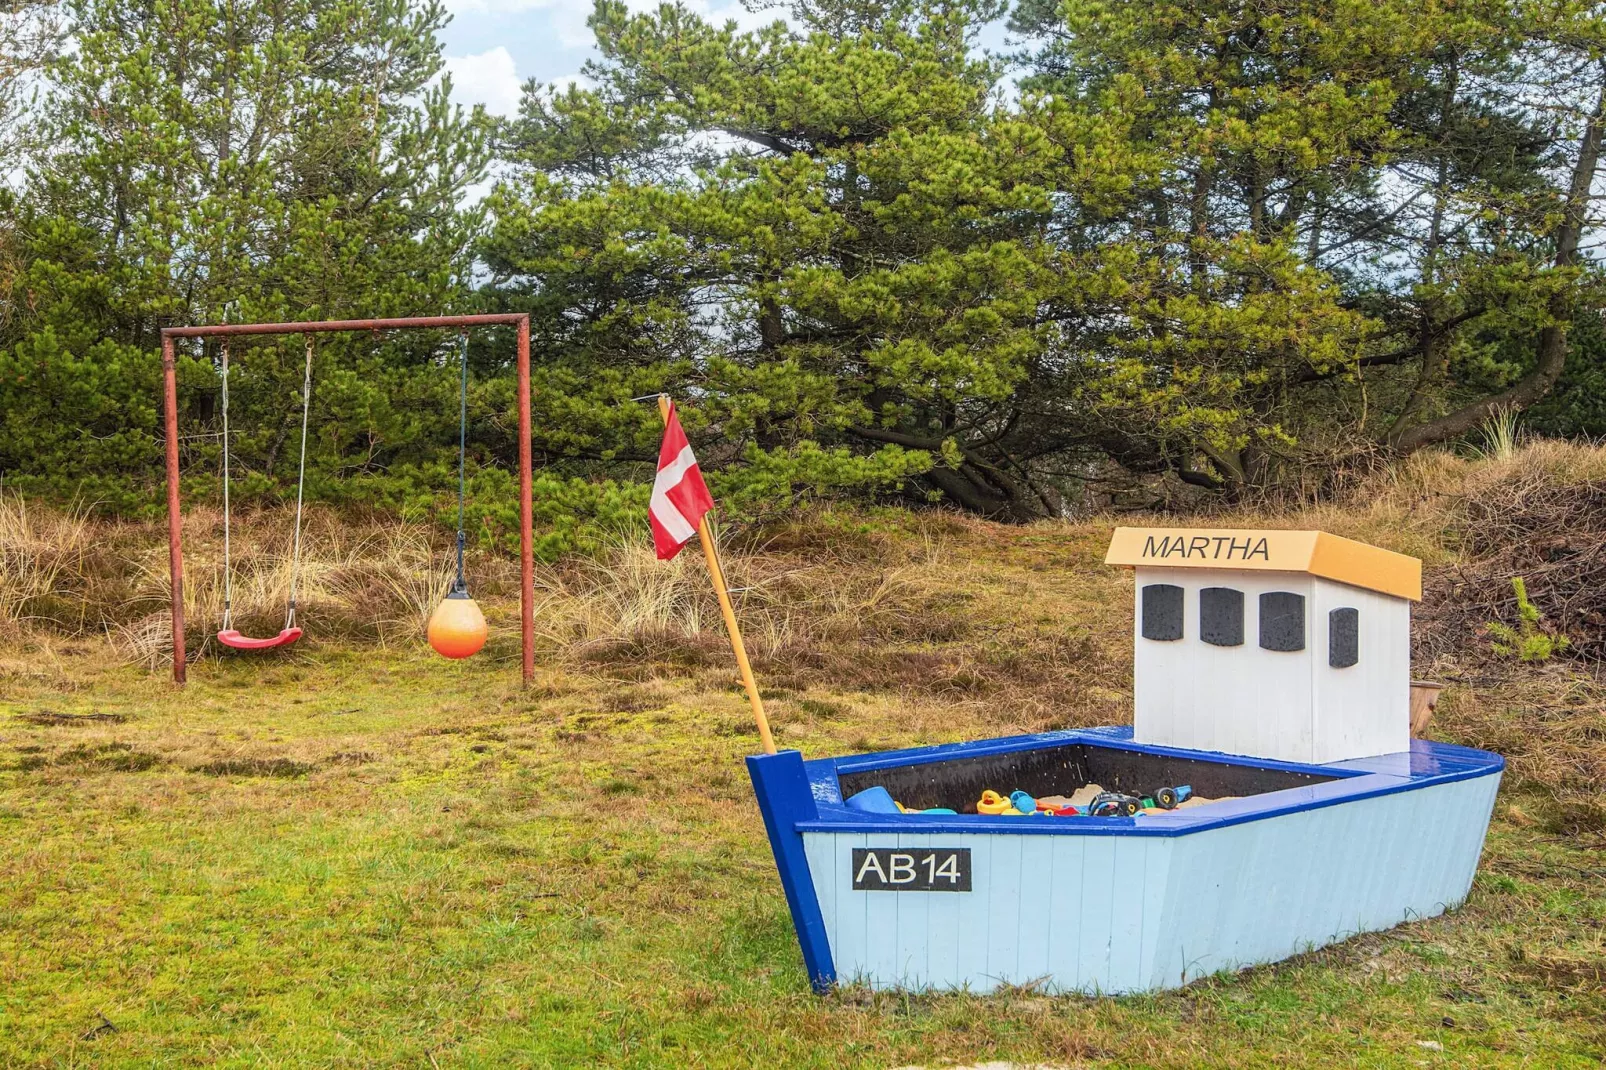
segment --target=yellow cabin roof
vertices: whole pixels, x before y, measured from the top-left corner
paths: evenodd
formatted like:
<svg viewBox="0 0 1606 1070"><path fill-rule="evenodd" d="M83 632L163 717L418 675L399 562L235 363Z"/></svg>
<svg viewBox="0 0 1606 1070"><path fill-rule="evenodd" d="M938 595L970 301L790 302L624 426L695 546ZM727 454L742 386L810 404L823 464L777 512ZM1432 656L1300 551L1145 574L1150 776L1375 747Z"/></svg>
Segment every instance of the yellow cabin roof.
<svg viewBox="0 0 1606 1070"><path fill-rule="evenodd" d="M1301 572L1406 599L1421 600L1421 561L1415 558L1319 531L1240 529L1142 528L1116 528L1104 562L1112 565Z"/></svg>

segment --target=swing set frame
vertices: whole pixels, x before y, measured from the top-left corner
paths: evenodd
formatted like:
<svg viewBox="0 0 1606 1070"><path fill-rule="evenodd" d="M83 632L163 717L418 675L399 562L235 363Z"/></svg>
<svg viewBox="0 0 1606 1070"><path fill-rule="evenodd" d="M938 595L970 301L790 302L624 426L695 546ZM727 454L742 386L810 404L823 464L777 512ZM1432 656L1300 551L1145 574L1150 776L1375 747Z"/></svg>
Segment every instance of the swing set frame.
<svg viewBox="0 0 1606 1070"><path fill-rule="evenodd" d="M381 319L181 326L161 329L166 451L166 475L172 607L172 680L181 687L186 681L185 632L177 388L176 383L176 344L178 339L247 336L454 328L466 331L473 327L512 326L517 328L517 402L519 423L522 682L528 686L534 678L534 633L533 480L530 357L530 318L527 312L446 316L386 318Z"/></svg>

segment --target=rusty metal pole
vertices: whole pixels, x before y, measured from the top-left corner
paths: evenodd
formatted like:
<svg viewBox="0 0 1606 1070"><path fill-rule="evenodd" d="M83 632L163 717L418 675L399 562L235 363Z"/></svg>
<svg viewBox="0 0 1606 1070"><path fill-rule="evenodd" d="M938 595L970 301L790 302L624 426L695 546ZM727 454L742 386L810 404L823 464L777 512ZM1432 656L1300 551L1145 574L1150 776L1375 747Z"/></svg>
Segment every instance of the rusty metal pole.
<svg viewBox="0 0 1606 1070"><path fill-rule="evenodd" d="M531 685L534 677L534 628L533 485L530 331L530 321L527 314L517 324L517 351L520 487L522 675L524 685Z"/></svg>
<svg viewBox="0 0 1606 1070"><path fill-rule="evenodd" d="M162 338L162 359L164 383L165 442L170 569L171 607L171 623L173 650L172 678L175 684L184 685L186 681L186 661L181 523L178 421L174 338L165 334Z"/></svg>
<svg viewBox="0 0 1606 1070"><path fill-rule="evenodd" d="M198 325L163 328L164 337L232 337L237 336L369 331L428 328L458 328L478 326L512 325L529 320L525 313L492 313L482 314L327 321L293 321L241 324Z"/></svg>

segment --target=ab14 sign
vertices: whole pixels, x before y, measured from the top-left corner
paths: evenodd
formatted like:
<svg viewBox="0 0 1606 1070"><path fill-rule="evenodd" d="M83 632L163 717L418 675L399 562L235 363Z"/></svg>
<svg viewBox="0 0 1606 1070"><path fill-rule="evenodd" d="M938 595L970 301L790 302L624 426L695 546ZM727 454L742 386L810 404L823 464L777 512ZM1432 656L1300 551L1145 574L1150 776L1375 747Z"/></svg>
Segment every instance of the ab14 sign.
<svg viewBox="0 0 1606 1070"><path fill-rule="evenodd" d="M895 848L853 848L852 853L852 889L857 890L900 891L942 891L965 892L972 891L970 848L899 849Z"/></svg>

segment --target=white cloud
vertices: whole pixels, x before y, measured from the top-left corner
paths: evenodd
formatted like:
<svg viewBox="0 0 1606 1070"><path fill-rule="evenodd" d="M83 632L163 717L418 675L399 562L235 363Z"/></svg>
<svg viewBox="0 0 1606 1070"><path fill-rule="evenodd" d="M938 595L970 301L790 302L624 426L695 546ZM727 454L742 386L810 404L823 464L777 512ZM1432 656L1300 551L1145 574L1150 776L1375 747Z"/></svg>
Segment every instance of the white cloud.
<svg viewBox="0 0 1606 1070"><path fill-rule="evenodd" d="M499 162L493 164L482 180L467 187L462 194L461 206L466 208L477 204L489 194L499 181L503 180L510 172L505 164Z"/></svg>
<svg viewBox="0 0 1606 1070"><path fill-rule="evenodd" d="M483 104L490 113L505 116L516 116L521 93L521 81L513 58L506 47L498 46L480 54L444 58L445 73L452 79L453 101L464 105Z"/></svg>
<svg viewBox="0 0 1606 1070"><path fill-rule="evenodd" d="M491 16L522 16L546 23L557 44L564 49L588 48L594 45L594 35L586 22L594 10L592 0L446 0L445 6L452 15L476 18ZM721 26L728 20L735 20L744 31L769 23L782 15L779 10L749 11L737 0L684 0L688 10L715 26ZM634 12L647 13L656 11L662 0L626 0L627 7Z"/></svg>
<svg viewBox="0 0 1606 1070"><path fill-rule="evenodd" d="M586 22L593 10L592 0L446 0L445 6L452 15L478 20L491 17L522 16L532 21L546 24L546 30L561 48L590 47L595 40Z"/></svg>
<svg viewBox="0 0 1606 1070"><path fill-rule="evenodd" d="M583 90L594 89L598 86L593 80L581 73L560 76L546 80L543 84L554 86L558 92L566 92L572 86Z"/></svg>
<svg viewBox="0 0 1606 1070"><path fill-rule="evenodd" d="M447 0L447 8L458 16L457 24L473 41L469 48L499 42L485 51L446 57L443 66L453 82L453 101L468 106L481 103L492 114L516 116L524 82L534 75L542 85L555 84L560 90L572 84L591 89L593 83L578 73L550 78L543 69L573 70L577 62L594 53L594 37L586 22L593 9L592 0ZM682 0L688 9L715 26L734 19L744 30L768 23L778 15L775 11L750 12L737 0ZM631 11L655 12L661 0L625 0Z"/></svg>

